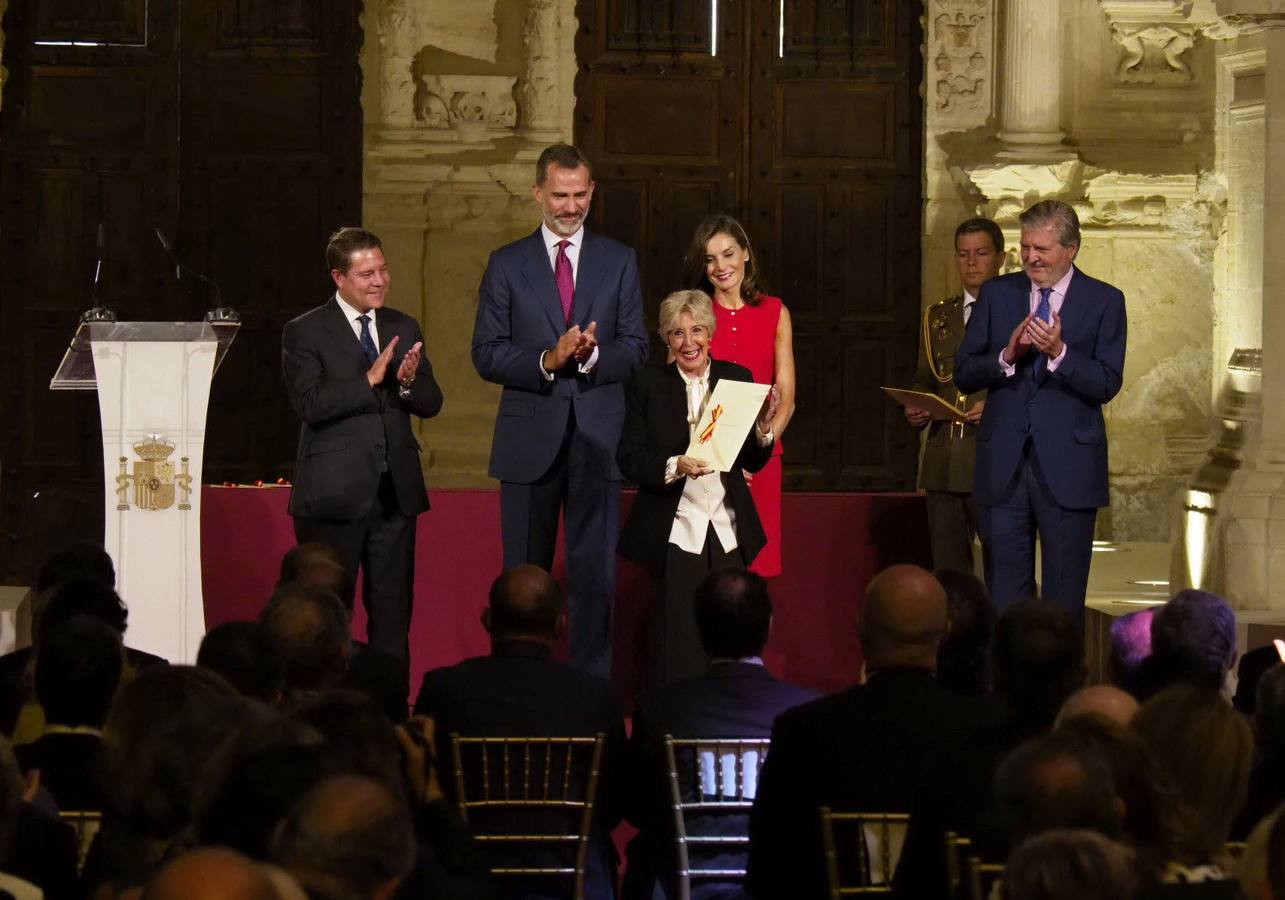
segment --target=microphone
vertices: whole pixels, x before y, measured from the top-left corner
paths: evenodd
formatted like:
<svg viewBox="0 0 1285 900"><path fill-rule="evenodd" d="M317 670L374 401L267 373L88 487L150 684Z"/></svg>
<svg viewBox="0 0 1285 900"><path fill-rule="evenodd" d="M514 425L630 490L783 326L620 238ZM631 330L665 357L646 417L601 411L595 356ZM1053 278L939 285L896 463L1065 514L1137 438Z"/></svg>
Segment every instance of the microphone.
<svg viewBox="0 0 1285 900"><path fill-rule="evenodd" d="M105 257L105 231L102 222L97 224L96 237L96 260L91 285L91 307L82 313L79 319L79 323L92 322L116 322L116 316L114 312L100 305L98 297L102 270Z"/></svg>
<svg viewBox="0 0 1285 900"><path fill-rule="evenodd" d="M157 226L155 233L159 242L174 266L176 282L182 283L185 274L205 283L208 289L213 295L213 300L204 317L207 322L240 322L240 316L232 309L223 305L220 288L213 279L183 264L161 228Z"/></svg>

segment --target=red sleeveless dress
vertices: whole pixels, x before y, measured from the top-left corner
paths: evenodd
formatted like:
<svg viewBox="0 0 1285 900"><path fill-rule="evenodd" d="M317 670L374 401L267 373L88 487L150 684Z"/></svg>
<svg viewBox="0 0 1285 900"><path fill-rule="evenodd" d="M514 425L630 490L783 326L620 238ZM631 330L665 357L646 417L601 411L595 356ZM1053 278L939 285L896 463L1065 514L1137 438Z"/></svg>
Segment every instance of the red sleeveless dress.
<svg viewBox="0 0 1285 900"><path fill-rule="evenodd" d="M760 294L758 304L754 306L747 304L738 310L726 309L715 300L713 304L717 325L708 351L713 358L737 363L749 369L757 383L772 384L775 379L775 339L783 302L778 298ZM778 439L768 464L761 472L753 474L750 490L767 538L767 543L752 563L751 570L767 578L781 573L781 532L782 444Z"/></svg>

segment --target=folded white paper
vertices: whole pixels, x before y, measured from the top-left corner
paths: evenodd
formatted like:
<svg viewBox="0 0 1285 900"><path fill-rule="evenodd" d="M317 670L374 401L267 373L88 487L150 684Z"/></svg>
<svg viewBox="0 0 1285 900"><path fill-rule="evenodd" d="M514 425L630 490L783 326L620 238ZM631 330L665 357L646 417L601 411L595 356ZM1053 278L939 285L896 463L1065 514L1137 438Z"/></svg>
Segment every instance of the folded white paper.
<svg viewBox="0 0 1285 900"><path fill-rule="evenodd" d="M720 379L715 386L686 453L690 457L704 460L717 471L726 472L731 470L749 432L753 428L771 385Z"/></svg>

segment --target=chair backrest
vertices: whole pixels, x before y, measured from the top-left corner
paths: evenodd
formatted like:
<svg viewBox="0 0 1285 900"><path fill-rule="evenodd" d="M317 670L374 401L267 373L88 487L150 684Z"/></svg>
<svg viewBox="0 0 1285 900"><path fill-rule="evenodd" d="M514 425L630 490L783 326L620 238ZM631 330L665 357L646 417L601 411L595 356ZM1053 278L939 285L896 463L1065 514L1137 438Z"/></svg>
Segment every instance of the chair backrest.
<svg viewBox="0 0 1285 900"><path fill-rule="evenodd" d="M571 865L493 865L493 875L536 878L567 877L571 881L574 900L583 900L586 862L606 735L592 737L465 737L453 732L451 738L457 801L461 815L480 843L494 847L548 849L553 857L569 856ZM523 827L515 832L486 814L491 812L520 819Z"/></svg>
<svg viewBox="0 0 1285 900"><path fill-rule="evenodd" d="M988 900L992 893L996 882L1002 878L1005 868L1003 864L984 863L979 857L969 856L966 861L969 900Z"/></svg>
<svg viewBox="0 0 1285 900"><path fill-rule="evenodd" d="M718 739L692 738L680 740L665 734L665 756L676 846L678 884L680 900L690 900L692 879L742 880L745 876L745 855L749 840L746 818L756 796L759 778L771 742L766 738ZM699 865L693 859L693 850L722 856L714 865Z"/></svg>
<svg viewBox="0 0 1285 900"><path fill-rule="evenodd" d="M947 831L945 835L946 862L949 890L949 896L955 897L963 877L964 864L963 860L967 851L971 846L971 839L952 831Z"/></svg>
<svg viewBox="0 0 1285 900"><path fill-rule="evenodd" d="M101 826L102 814L98 811L60 811L59 815L61 820L71 825L75 830L77 845L77 872L82 871L91 845Z"/></svg>
<svg viewBox="0 0 1285 900"><path fill-rule="evenodd" d="M858 895L891 894L892 877L903 846L909 821L908 813L835 811L827 807L820 807L820 816L830 898Z"/></svg>

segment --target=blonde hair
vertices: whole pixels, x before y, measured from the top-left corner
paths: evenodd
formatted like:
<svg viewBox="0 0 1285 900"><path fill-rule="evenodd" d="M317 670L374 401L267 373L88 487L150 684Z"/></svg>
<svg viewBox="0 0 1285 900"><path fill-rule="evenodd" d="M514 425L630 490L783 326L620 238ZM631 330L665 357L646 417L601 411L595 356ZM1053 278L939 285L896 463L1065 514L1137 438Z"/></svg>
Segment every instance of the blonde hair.
<svg viewBox="0 0 1285 900"><path fill-rule="evenodd" d="M661 302L658 313L659 327L658 331L663 341L668 342L668 333L676 324L683 313L689 314L695 323L704 326L711 337L715 331L716 321L711 298L705 292L698 290L681 290L670 294Z"/></svg>

